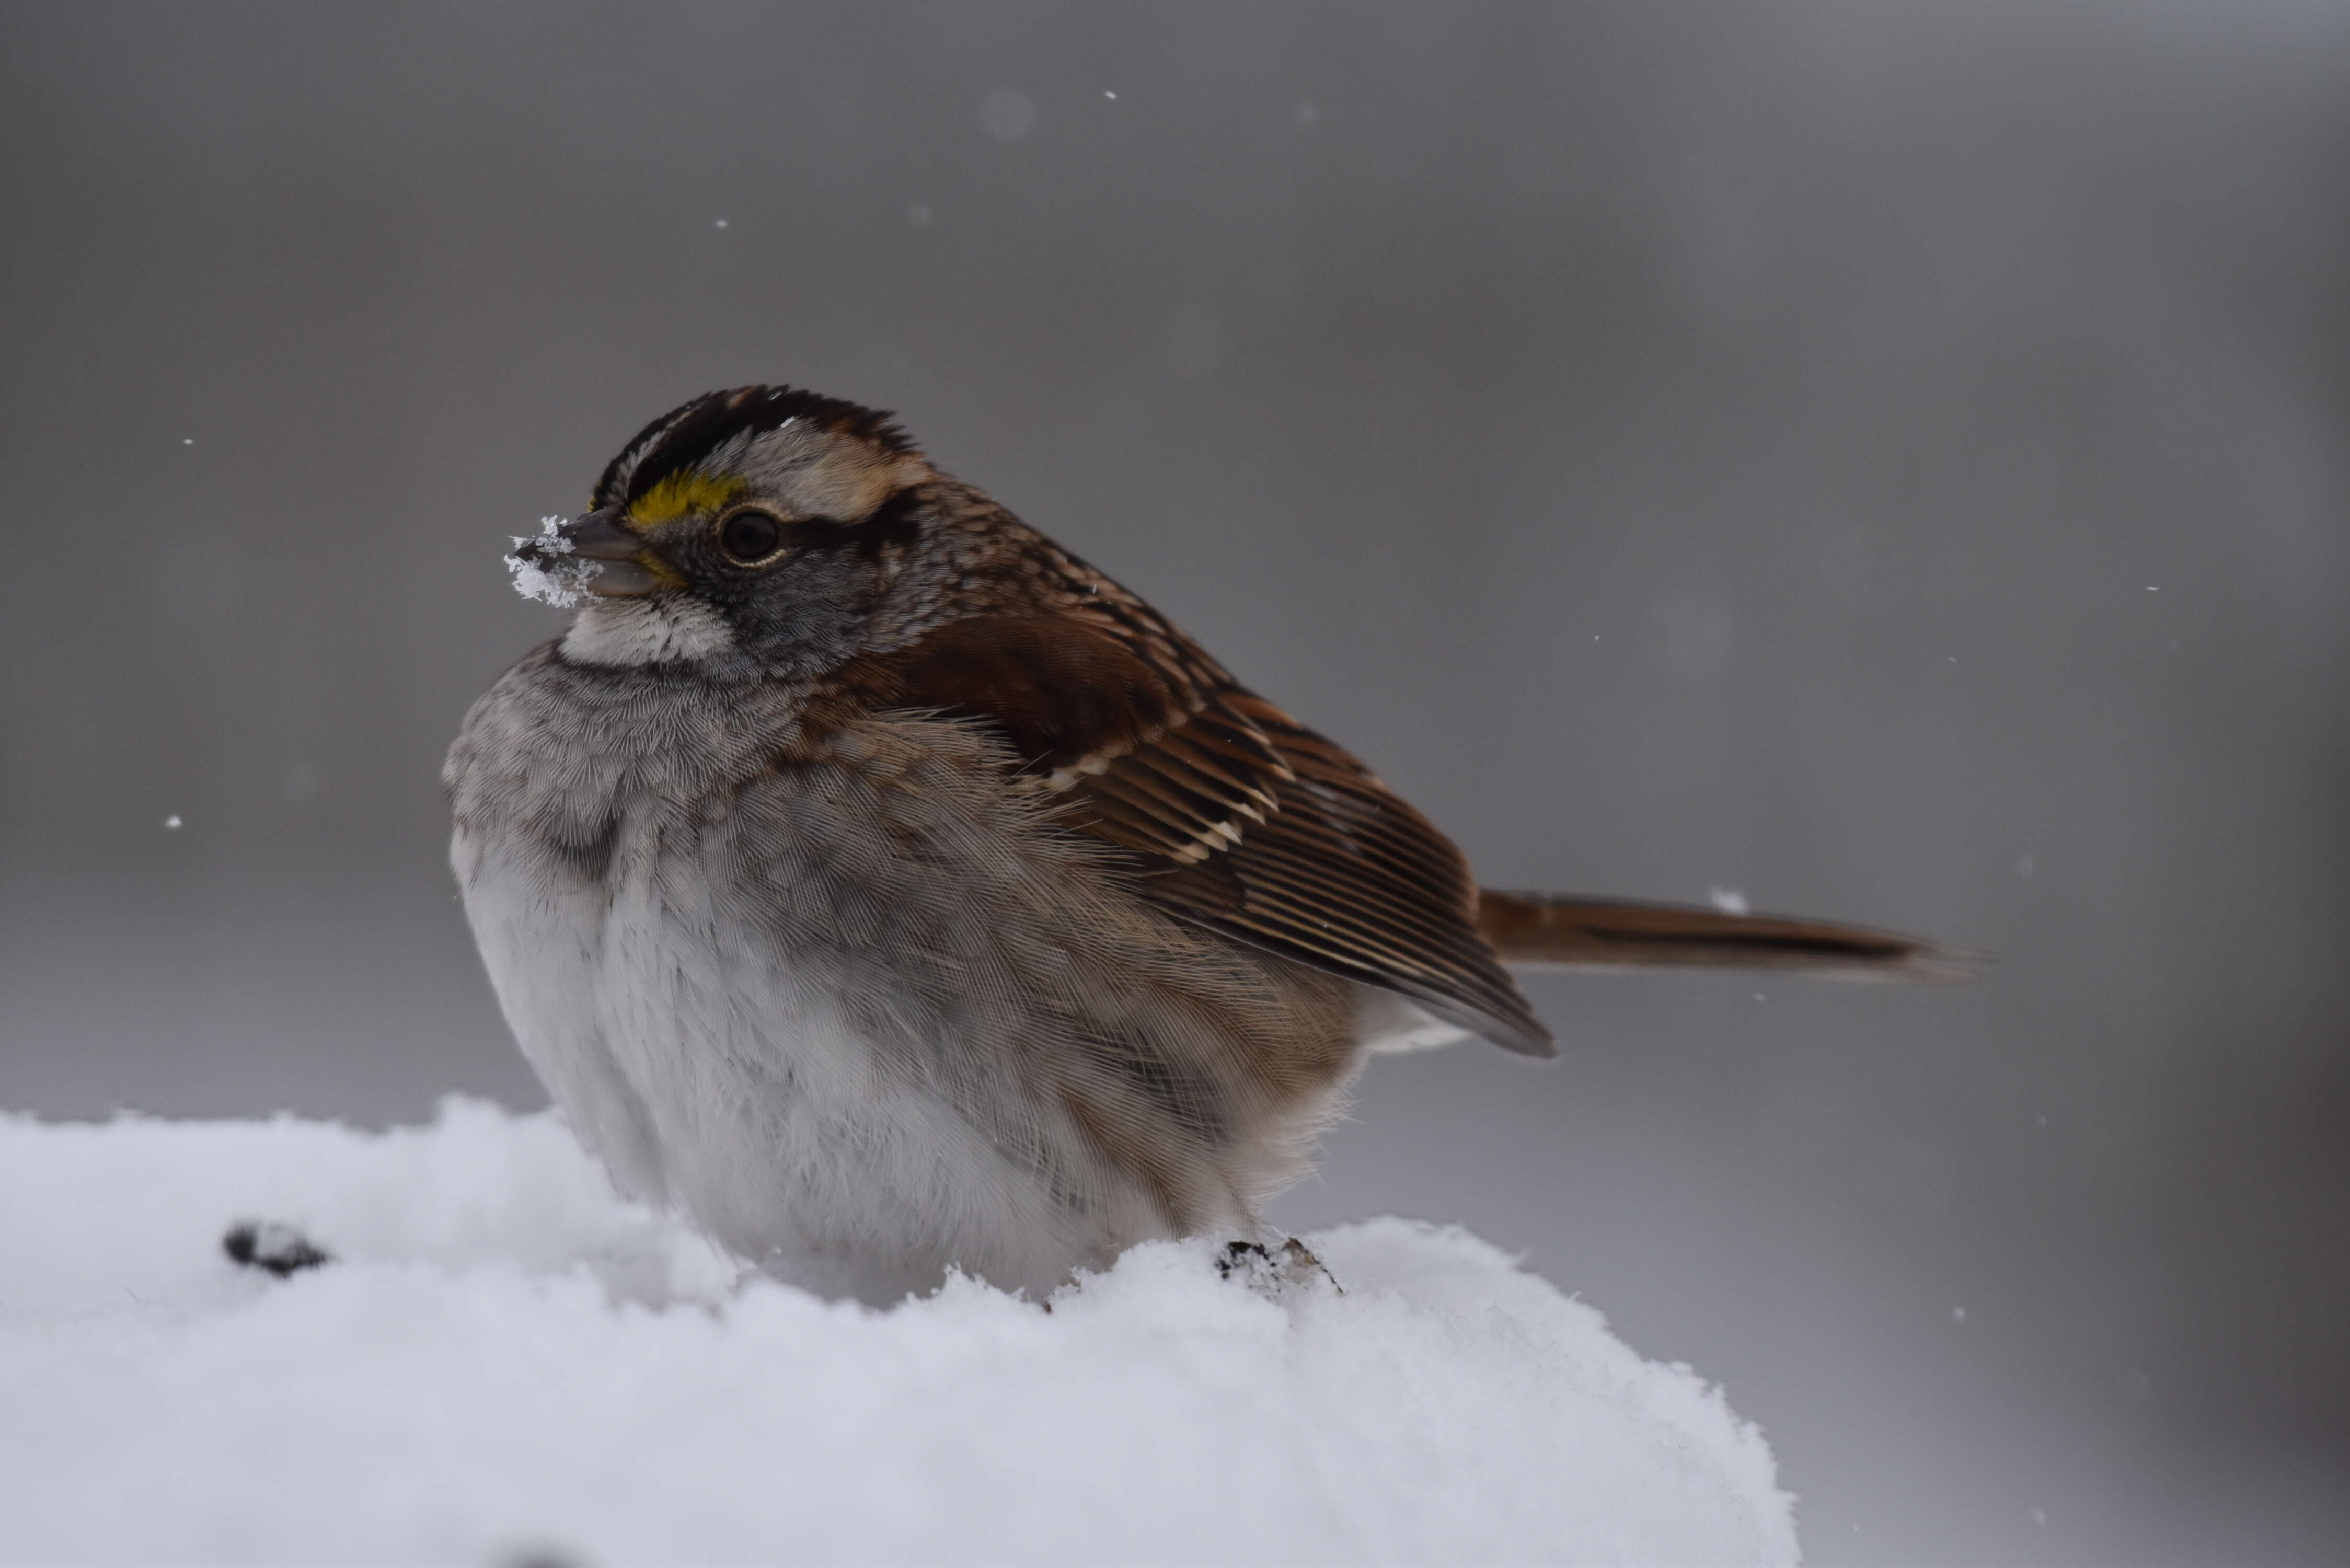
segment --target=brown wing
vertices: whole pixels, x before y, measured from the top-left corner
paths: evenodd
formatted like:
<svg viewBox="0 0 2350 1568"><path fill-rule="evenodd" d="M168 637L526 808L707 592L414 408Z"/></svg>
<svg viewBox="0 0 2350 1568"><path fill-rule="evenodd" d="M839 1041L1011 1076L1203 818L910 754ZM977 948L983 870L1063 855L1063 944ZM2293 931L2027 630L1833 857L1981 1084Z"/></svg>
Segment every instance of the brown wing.
<svg viewBox="0 0 2350 1568"><path fill-rule="evenodd" d="M1278 808L1228 852L1164 874L1160 902L1196 913L1232 932L1313 963L1400 992L1434 1013L1516 1052L1545 1056L1556 1054L1550 1036L1476 927L1477 891L1465 862L1451 842L1345 750L1300 724L1268 701L1235 688L1218 694L1212 704L1254 725L1286 765L1290 775L1273 787ZM1223 888L1237 889L1236 908L1215 909Z"/></svg>
<svg viewBox="0 0 2350 1568"><path fill-rule="evenodd" d="M870 701L986 719L1000 728L1026 765L1067 801L1067 821L1133 855L1141 894L1171 913L1333 972L1401 993L1437 1015L1524 1054L1555 1054L1550 1037L1477 929L1476 888L1456 847L1351 755L1250 692L1139 602L1118 593L1092 599L1075 613L971 618L937 629L899 653L861 661Z"/></svg>

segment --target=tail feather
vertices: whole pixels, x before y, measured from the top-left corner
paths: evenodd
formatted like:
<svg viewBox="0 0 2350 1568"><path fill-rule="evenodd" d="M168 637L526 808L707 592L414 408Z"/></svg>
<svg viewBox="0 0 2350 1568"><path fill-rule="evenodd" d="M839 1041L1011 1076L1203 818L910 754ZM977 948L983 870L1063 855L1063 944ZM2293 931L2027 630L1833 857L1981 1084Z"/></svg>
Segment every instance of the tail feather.
<svg viewBox="0 0 2350 1568"><path fill-rule="evenodd" d="M1708 967L1782 971L1818 978L1872 981L1957 981L1970 978L1981 966L1981 957L1904 935L1867 928L1765 914L1751 915L1708 908L1585 898L1539 892L1481 889L1477 928L1503 961L1513 965L1603 970L1658 967Z"/></svg>

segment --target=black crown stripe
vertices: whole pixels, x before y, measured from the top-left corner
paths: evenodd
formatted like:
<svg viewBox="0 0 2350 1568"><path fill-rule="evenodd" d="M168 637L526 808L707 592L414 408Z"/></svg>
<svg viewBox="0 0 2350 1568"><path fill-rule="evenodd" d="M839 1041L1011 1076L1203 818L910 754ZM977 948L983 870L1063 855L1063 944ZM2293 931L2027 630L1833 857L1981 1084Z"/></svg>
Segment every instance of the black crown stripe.
<svg viewBox="0 0 2350 1568"><path fill-rule="evenodd" d="M912 451L912 443L888 412L788 386L756 386L704 393L646 425L607 466L594 489L593 507L629 504L670 475L691 469L718 447L742 434L771 431L794 420L806 420L830 433L848 433L895 453Z"/></svg>

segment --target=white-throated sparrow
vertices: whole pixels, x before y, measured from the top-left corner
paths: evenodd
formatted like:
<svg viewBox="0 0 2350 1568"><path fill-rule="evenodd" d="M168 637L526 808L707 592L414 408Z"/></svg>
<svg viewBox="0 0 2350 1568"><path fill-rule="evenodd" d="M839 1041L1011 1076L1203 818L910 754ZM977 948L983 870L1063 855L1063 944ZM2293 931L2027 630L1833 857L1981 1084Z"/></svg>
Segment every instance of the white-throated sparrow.
<svg viewBox="0 0 2350 1568"><path fill-rule="evenodd" d="M1887 978L1947 973L1947 958L1922 942L1872 930L1696 909L1478 890L1455 846L1349 754L1250 691L1149 606L931 463L883 414L795 389L757 387L702 396L649 425L604 471L587 514L520 543L513 561L531 588L581 606L566 635L531 653L474 704L448 758L456 877L489 972L521 1047L579 1135L632 1194L677 1206L728 1248L813 1287L879 1300L935 1282L950 1266L1040 1293L1139 1240L1213 1231L1247 1237L1263 1199L1298 1178L1366 1054L1476 1034L1531 1056L1555 1049L1503 963L1747 965Z"/></svg>

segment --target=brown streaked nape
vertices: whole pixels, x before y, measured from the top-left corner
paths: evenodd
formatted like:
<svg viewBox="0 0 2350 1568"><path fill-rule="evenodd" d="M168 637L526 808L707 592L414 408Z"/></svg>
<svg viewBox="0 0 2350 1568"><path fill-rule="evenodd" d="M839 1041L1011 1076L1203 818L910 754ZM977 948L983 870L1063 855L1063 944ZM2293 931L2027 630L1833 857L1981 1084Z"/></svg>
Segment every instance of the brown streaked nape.
<svg viewBox="0 0 2350 1568"><path fill-rule="evenodd" d="M1585 898L1539 892L1480 889L1477 930L1512 965L1597 970L1704 967L1773 971L1837 980L1955 981L1971 978L1987 961L1982 955L1946 948L1924 940L1875 929L1765 914L1748 915L1701 907Z"/></svg>

